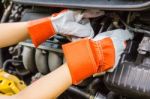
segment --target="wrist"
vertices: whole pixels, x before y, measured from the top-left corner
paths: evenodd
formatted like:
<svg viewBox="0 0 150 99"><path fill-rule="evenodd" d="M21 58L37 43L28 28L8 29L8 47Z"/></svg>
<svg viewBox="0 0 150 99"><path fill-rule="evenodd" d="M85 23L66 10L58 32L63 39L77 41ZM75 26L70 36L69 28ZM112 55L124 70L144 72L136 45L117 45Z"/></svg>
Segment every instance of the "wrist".
<svg viewBox="0 0 150 99"><path fill-rule="evenodd" d="M46 40L50 37L52 37L56 33L52 23L50 19L48 18L44 18L40 19L31 21L29 21L27 26L28 28L28 32L30 36L30 38L31 38L33 43L36 47L40 44Z"/></svg>

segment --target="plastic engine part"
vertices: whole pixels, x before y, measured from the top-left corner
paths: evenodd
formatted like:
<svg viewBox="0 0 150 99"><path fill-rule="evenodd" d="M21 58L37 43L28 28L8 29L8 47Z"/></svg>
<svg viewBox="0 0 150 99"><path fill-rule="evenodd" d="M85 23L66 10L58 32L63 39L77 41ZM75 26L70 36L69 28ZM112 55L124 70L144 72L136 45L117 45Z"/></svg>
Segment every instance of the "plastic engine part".
<svg viewBox="0 0 150 99"><path fill-rule="evenodd" d="M150 57L146 58L144 58L143 63L139 65L134 64L136 63L126 62L122 63L114 72L110 73L109 73L105 76L104 81L106 85L109 89L113 91L121 94L127 96L136 97L136 99L138 98L143 99L150 98Z"/></svg>

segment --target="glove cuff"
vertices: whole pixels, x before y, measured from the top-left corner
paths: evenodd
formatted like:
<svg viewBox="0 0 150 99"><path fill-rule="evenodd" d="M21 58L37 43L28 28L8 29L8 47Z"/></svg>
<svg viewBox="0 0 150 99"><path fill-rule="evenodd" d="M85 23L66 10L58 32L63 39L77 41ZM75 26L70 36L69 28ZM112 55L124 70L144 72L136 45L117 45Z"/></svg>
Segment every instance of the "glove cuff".
<svg viewBox="0 0 150 99"><path fill-rule="evenodd" d="M72 75L72 80L73 84L77 84L82 80L94 74L95 73L99 72L103 72L103 71L112 67L114 63L114 51L112 40L109 38L108 38L95 42L89 39L83 39L78 41L63 45L63 49L67 63L70 71L71 77ZM110 61L110 64L106 64L107 61ZM111 55L106 55L109 54ZM110 59L112 59L113 57L113 60Z"/></svg>
<svg viewBox="0 0 150 99"><path fill-rule="evenodd" d="M28 32L32 40L32 41L36 48L39 44L40 44L46 40L50 37L54 35L55 35L56 32L55 31L52 24L51 20L48 18L44 18L40 19L31 21L28 22Z"/></svg>
<svg viewBox="0 0 150 99"><path fill-rule="evenodd" d="M97 51L100 51L98 52L103 51L101 52L102 54L100 55L104 55L102 57L102 61L100 62L102 62L99 67L97 71L99 73L104 72L112 68L113 68L113 67L115 63L115 58L116 52L115 54L115 49L112 39L109 37L103 39L102 40L96 41L97 45ZM101 49L103 50L100 50Z"/></svg>

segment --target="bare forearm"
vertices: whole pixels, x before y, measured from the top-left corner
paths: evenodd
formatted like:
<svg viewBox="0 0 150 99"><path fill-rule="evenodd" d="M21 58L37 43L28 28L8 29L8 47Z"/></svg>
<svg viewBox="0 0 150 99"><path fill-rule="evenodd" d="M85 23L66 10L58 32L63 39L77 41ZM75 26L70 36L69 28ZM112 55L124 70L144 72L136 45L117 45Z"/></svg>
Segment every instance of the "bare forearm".
<svg viewBox="0 0 150 99"><path fill-rule="evenodd" d="M67 64L62 65L60 68L59 68L51 73L45 76L29 86L27 88L17 95L17 99L51 99L55 98L65 91L72 83L72 81L69 70Z"/></svg>
<svg viewBox="0 0 150 99"><path fill-rule="evenodd" d="M0 96L0 99L16 99L16 98L15 94L14 96Z"/></svg>
<svg viewBox="0 0 150 99"><path fill-rule="evenodd" d="M13 96L0 96L0 99L54 99L56 98L61 94L72 84L72 80L69 69L68 68L67 64L63 64L63 65L59 67L59 68L45 76L35 82L19 93Z"/></svg>
<svg viewBox="0 0 150 99"><path fill-rule="evenodd" d="M29 36L27 30L27 22L22 22L18 23L8 23L0 24L0 48L15 44L19 42L28 38Z"/></svg>

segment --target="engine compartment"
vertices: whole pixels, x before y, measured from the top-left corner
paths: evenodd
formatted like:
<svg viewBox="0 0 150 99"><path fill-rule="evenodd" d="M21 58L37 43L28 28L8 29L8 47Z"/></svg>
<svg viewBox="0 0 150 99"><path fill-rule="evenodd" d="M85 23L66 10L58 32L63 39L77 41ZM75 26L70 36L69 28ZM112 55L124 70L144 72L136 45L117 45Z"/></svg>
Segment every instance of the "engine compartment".
<svg viewBox="0 0 150 99"><path fill-rule="evenodd" d="M138 11L130 11L130 8L125 11L122 11L114 9L110 12L106 7L105 11L105 15L95 18L90 19L91 24L95 33L95 35L106 31L110 31L116 29L127 29L134 33L134 39L127 42L127 47L122 55L119 63L117 68L111 73L109 72L104 75L92 76L87 79L78 85L72 86L58 98L61 99L117 99L150 98L149 94L150 92L149 82L150 80L148 77L150 72L149 71L149 58L150 46L149 42L150 38L149 39L150 31L150 11L148 10ZM2 68L9 73L15 75L24 81L28 85L32 83L46 74L54 70L66 61L65 60L61 46L61 45L70 42L69 38L62 35L57 35L49 39L37 48L35 48L30 40L23 41L16 45L5 48L0 49L1 63ZM9 2L1 20L1 22L12 22L27 21L36 19L48 16L54 13L58 12L65 8L61 8L67 6L53 7L49 7L42 4L38 4L37 2L44 2L48 4L54 0L49 0L49 2L45 0L41 1L37 0L13 0L13 2ZM133 3L139 4L146 3L148 4L149 0L131 0L131 2L138 1ZM86 9L82 6L79 7L70 5L66 1L63 1L64 5L69 5L68 7L72 6L74 8ZM119 4L125 2L129 4L130 0L125 1L113 0ZM55 1L59 6L61 1L61 0ZM83 2L89 3L90 1L83 0ZM103 0L95 1L96 2L104 2ZM116 7L116 5L113 6Z"/></svg>

